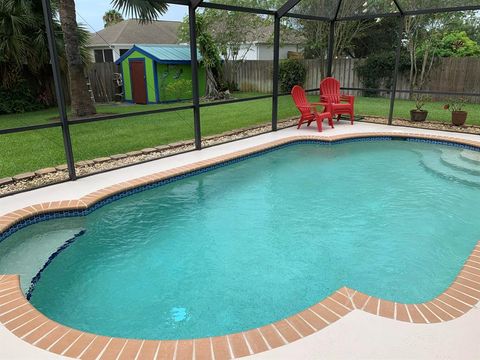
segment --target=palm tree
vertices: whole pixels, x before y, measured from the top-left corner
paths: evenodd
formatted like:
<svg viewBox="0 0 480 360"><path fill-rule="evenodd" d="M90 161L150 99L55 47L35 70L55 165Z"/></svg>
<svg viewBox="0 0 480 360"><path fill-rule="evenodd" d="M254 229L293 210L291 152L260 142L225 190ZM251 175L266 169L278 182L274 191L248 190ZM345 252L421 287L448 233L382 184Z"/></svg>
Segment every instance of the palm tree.
<svg viewBox="0 0 480 360"><path fill-rule="evenodd" d="M62 30L64 35L65 49L70 83L71 101L72 113L74 117L81 117L95 114L96 110L88 90L80 49L80 44L77 29L75 2L74 0L59 0L59 11ZM111 3L115 9L126 14L139 19L143 22L153 21L160 15L166 12L167 8L167 4L160 0L112 0Z"/></svg>
<svg viewBox="0 0 480 360"><path fill-rule="evenodd" d="M33 0L0 0L0 91L8 91L13 97L16 93L25 101L38 101L48 106L53 105L55 100L50 62L44 24L43 10L40 2ZM66 64L63 37L58 19L54 17L55 39L62 70L66 74ZM77 30L80 41L82 61L88 63L90 54L85 46L90 33L80 26ZM55 6L52 13L56 12Z"/></svg>
<svg viewBox="0 0 480 360"><path fill-rule="evenodd" d="M14 1L4 0L0 0L0 85L6 88L16 84L20 77L25 64L33 69L36 68L45 61L45 56L42 50L45 49L45 40L40 26L37 26L38 17L33 11L31 2L24 0Z"/></svg>
<svg viewBox="0 0 480 360"><path fill-rule="evenodd" d="M81 117L95 114L96 110L88 89L85 75L84 66L81 56L79 37L77 31L78 25L76 21L76 13L74 0L59 0L59 12L62 30L64 35L65 49L69 78L71 97L71 104L73 117Z"/></svg>
<svg viewBox="0 0 480 360"><path fill-rule="evenodd" d="M163 14L168 10L168 5L164 1L160 0L111 0L111 3L114 8L122 13L126 14L128 16L138 19L143 23L146 22L150 22L156 20L158 16Z"/></svg>
<svg viewBox="0 0 480 360"><path fill-rule="evenodd" d="M106 12L105 12L105 13L103 17L104 25L105 28L109 26L114 25L123 21L123 17L120 12L117 11L113 9L112 9Z"/></svg>

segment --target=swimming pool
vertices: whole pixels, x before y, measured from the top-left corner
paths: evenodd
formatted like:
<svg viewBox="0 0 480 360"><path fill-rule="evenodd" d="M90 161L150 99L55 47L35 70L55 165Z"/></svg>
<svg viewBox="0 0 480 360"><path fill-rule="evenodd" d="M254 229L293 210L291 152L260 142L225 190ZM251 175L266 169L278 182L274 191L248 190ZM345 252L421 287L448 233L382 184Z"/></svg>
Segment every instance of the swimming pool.
<svg viewBox="0 0 480 360"><path fill-rule="evenodd" d="M345 285L374 296L399 302L416 303L428 301L443 292L456 277L480 237L478 222L480 189L474 182L475 164L462 170L448 165L446 159L461 158L465 150L445 146L398 141L373 141L337 144L298 143L254 158L173 182L114 202L83 217L50 220L27 227L6 238L0 245L0 273L23 273L23 289L27 292L32 278L39 280L31 292L31 303L47 316L71 327L103 335L148 339L175 339L213 336L245 330L273 322L296 313L318 302L340 287ZM37 276L46 261L49 265ZM47 261L59 249L56 256Z"/></svg>

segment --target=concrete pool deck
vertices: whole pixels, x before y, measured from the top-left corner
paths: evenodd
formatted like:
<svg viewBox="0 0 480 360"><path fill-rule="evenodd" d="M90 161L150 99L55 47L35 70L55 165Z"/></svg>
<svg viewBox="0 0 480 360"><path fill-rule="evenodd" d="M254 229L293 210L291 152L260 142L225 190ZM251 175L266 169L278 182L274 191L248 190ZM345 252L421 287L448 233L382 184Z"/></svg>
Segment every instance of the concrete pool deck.
<svg viewBox="0 0 480 360"><path fill-rule="evenodd" d="M302 339L266 352L253 356L257 358L273 359L310 358L459 358L471 359L480 357L480 347L477 334L480 329L480 314L474 302L472 310L455 320L434 324L420 325L400 322L368 314L363 311L352 310L342 319L315 333L306 330ZM204 162L236 152L297 136L311 136L328 139L342 135L361 134L422 135L447 137L453 140L480 142L478 135L457 134L426 130L361 123L352 126L345 122L337 125L335 129L327 129L322 133L318 133L313 127L297 130L292 128L206 149L131 167L93 176L76 181L52 186L0 199L0 216L25 207L41 203L71 199L79 199L95 191L124 182L179 167ZM41 359L56 358L60 357L31 346L14 336L0 324L0 358ZM375 313L380 312L380 306L376 306ZM247 354L252 352L252 348L247 348Z"/></svg>

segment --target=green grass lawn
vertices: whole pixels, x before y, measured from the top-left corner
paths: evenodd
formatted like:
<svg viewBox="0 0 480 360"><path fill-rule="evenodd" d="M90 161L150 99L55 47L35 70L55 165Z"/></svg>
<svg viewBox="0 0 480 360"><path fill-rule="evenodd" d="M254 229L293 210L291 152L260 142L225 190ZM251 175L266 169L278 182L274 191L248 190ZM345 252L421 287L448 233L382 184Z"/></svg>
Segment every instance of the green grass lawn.
<svg viewBox="0 0 480 360"><path fill-rule="evenodd" d="M136 116L128 118L74 125L70 126L75 159L77 161L116 154L193 138L193 110L183 110L174 112ZM12 134L0 135L0 178L65 163L62 137L60 127ZM202 134L208 136L239 128L271 122L271 98L251 101L201 108ZM58 121L58 113L55 108L31 113L0 116L0 129ZM356 97L356 113L360 115L387 116L389 109L389 99ZM135 105L97 105L98 113L114 114L185 105L185 104L151 105L147 106ZM443 103L428 103L425 108L429 111L429 120L450 122L450 113L443 109ZM282 119L297 115L297 111L290 97L286 96L279 99L279 118ZM415 106L412 101L397 100L395 110L395 117L409 118L409 111ZM469 104L466 109L469 113L468 123L480 125L480 105ZM238 97L254 96L260 94L245 93L234 95ZM311 100L316 101L316 97L312 95Z"/></svg>

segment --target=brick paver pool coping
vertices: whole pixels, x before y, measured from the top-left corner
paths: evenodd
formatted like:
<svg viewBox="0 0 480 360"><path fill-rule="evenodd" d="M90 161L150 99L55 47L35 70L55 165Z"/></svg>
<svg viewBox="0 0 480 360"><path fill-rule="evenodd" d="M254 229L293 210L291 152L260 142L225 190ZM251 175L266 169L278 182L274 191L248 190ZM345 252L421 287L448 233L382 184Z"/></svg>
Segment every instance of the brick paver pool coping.
<svg viewBox="0 0 480 360"><path fill-rule="evenodd" d="M33 345L59 355L82 359L213 359L217 360L236 358L267 351L295 341L319 331L355 310L360 310L383 317L411 323L440 323L458 318L473 308L480 301L480 245L479 241L455 280L445 292L431 301L421 304L404 304L383 300L346 287L341 288L317 304L293 316L259 328L218 337L189 340L170 340L160 341L114 338L87 333L67 327L49 319L33 307L26 299L21 289L18 275L0 275L0 322L16 336ZM381 137L416 139L451 143L479 148L480 143L451 137L424 135L404 133L377 132L345 135L326 138L307 136L290 137L226 155L165 171L105 188L76 200L57 201L27 207L0 217L0 235L19 222L37 215L61 211L84 210L104 199L121 192L215 165L289 143L307 140L332 142L346 139Z"/></svg>

